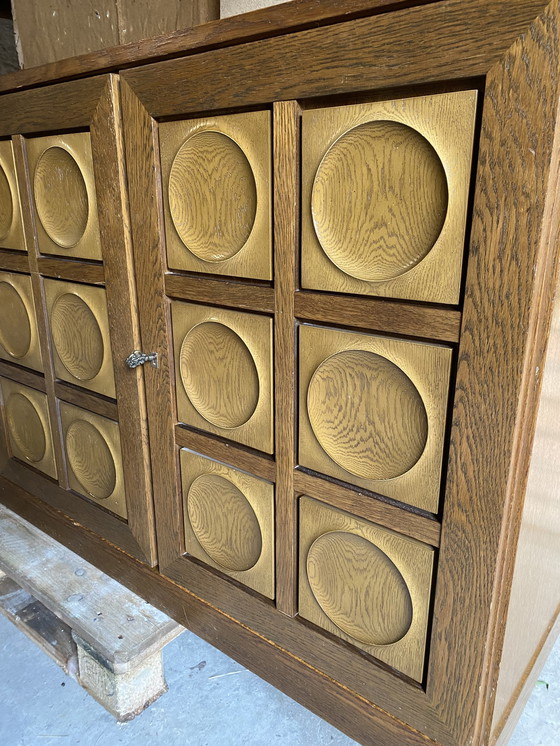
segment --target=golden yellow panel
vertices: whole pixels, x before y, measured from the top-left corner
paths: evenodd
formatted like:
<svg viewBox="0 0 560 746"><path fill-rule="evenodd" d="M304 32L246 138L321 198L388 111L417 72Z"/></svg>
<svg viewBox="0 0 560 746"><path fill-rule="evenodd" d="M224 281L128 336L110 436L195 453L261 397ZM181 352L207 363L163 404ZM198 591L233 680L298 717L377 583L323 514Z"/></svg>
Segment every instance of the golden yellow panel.
<svg viewBox="0 0 560 746"><path fill-rule="evenodd" d="M115 389L105 289L91 286L48 279L44 281L56 377L87 389L115 398Z"/></svg>
<svg viewBox="0 0 560 746"><path fill-rule="evenodd" d="M434 553L431 547L304 496L300 500L299 589L299 612L301 616L381 660L417 681L422 681L423 673Z"/></svg>
<svg viewBox="0 0 560 746"><path fill-rule="evenodd" d="M12 140L0 140L0 248L12 249L26 251L25 239L23 232L17 179L13 157Z"/></svg>
<svg viewBox="0 0 560 746"><path fill-rule="evenodd" d="M274 487L271 483L184 449L180 453L184 510L184 522L187 553L201 560L269 598L274 598Z"/></svg>
<svg viewBox="0 0 560 746"><path fill-rule="evenodd" d="M56 479L57 474L53 446L52 433L48 411L47 396L43 393L8 379L0 378L0 385L2 393L4 411L4 417L11 454L23 462Z"/></svg>
<svg viewBox="0 0 560 746"><path fill-rule="evenodd" d="M452 352L447 347L365 334L347 332L303 324L299 331L299 464L431 512L438 510L443 448Z"/></svg>
<svg viewBox="0 0 560 746"><path fill-rule="evenodd" d="M90 135L86 132L27 139L26 143L36 215L37 238L41 253L101 260L102 256Z"/></svg>
<svg viewBox="0 0 560 746"><path fill-rule="evenodd" d="M43 369L37 327L36 317L31 280L30 276L14 273L0 272L0 358L40 371Z"/></svg>
<svg viewBox="0 0 560 746"><path fill-rule="evenodd" d="M462 91L453 93L304 111L302 121L302 287L307 288L455 304L459 301L475 121L477 91Z"/></svg>
<svg viewBox="0 0 560 746"><path fill-rule="evenodd" d="M178 413L179 421L269 453L273 451L272 346L272 322L270 318L242 312L175 301L172 305L172 313Z"/></svg>
<svg viewBox="0 0 560 746"><path fill-rule="evenodd" d="M159 126L168 263L170 268L207 273L266 279L272 279L271 196L271 136L270 111L254 112L164 123Z"/></svg>
<svg viewBox="0 0 560 746"><path fill-rule="evenodd" d="M119 426L116 422L64 402L59 402L60 413L70 486L76 492L87 497L120 516L126 518L127 512L122 463Z"/></svg>

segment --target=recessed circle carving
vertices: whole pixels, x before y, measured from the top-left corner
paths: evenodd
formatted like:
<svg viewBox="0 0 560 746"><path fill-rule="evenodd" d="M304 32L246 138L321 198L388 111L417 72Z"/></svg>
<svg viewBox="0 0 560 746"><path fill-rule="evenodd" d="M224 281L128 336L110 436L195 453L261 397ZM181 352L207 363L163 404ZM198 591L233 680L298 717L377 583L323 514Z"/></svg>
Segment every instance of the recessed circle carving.
<svg viewBox="0 0 560 746"><path fill-rule="evenodd" d="M187 510L190 523L196 537L202 547L212 560L225 569L231 571L247 571L257 563L262 551L262 537L258 520L251 505L243 493L230 480L215 474L204 474L193 481L187 496Z"/></svg>
<svg viewBox="0 0 560 746"><path fill-rule="evenodd" d="M220 262L230 258L239 252L249 238L255 219L257 204L256 184L251 166L243 151L230 137L215 131L201 131L186 140L177 153L172 165L169 180L169 206L174 225L182 241L191 252L206 262Z"/></svg>
<svg viewBox="0 0 560 746"><path fill-rule="evenodd" d="M87 188L79 165L70 153L62 147L54 146L44 151L37 163L34 176L34 185L35 201L40 221L46 233L60 247L68 249L77 245L84 233L88 222L89 206Z"/></svg>
<svg viewBox="0 0 560 746"><path fill-rule="evenodd" d="M39 463L45 455L47 443L44 427L40 417L34 405L27 397L20 393L12 393L9 398L6 405L7 425L12 439L21 455L28 461L32 463Z"/></svg>
<svg viewBox="0 0 560 746"><path fill-rule="evenodd" d="M99 500L107 499L114 491L116 484L116 468L112 453L102 433L92 424L84 420L76 420L68 427L65 438L68 461L76 479L88 495Z"/></svg>
<svg viewBox="0 0 560 746"><path fill-rule="evenodd" d="M313 431L321 446L332 460L348 472L361 478L381 480L394 478L408 471L422 455L428 435L428 418L422 399L414 384L400 368L382 356L363 350L348 350L333 355L319 365L312 376L307 393L307 409Z"/></svg>
<svg viewBox="0 0 560 746"><path fill-rule="evenodd" d="M364 645L390 645L404 637L411 625L413 613L412 599L404 578L390 558L370 541L358 535L342 531L334 531L322 535L312 544L307 557L307 573L312 592L321 608L330 620L343 632Z"/></svg>
<svg viewBox="0 0 560 746"><path fill-rule="evenodd" d="M85 301L74 293L65 293L57 298L53 306L51 317L52 334L55 347L62 364L71 375L79 380L88 381L93 379L99 372L103 363L104 351L104 345L101 330L94 314Z"/></svg>
<svg viewBox="0 0 560 746"><path fill-rule="evenodd" d="M180 374L187 395L193 406L202 417L215 426L230 429L241 426L251 418L257 405L259 396L259 380L256 366L250 351L244 342L232 329L218 322L204 322L192 328L184 339L180 350Z"/></svg>
<svg viewBox="0 0 560 746"><path fill-rule="evenodd" d="M315 231L323 250L337 267L352 277L369 282L388 281L408 271L422 260L434 245L444 225L448 203L448 186L444 168L434 148L419 132L405 125L390 121L375 121L360 125L348 131L333 144L322 159L314 180L311 202Z"/></svg>
<svg viewBox="0 0 560 746"><path fill-rule="evenodd" d="M0 239L4 239L7 235L11 227L13 216L13 201L10 186L5 172L0 164Z"/></svg>
<svg viewBox="0 0 560 746"><path fill-rule="evenodd" d="M31 343L31 326L28 311L20 295L14 286L7 282L0 280L0 343L9 355L17 359L24 357L29 350Z"/></svg>

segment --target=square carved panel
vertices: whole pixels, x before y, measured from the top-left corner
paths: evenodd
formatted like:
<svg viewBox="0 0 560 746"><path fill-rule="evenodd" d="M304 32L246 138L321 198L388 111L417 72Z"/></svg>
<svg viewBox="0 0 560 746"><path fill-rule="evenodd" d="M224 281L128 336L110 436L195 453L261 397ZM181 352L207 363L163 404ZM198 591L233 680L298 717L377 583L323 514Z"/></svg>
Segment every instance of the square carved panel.
<svg viewBox="0 0 560 746"><path fill-rule="evenodd" d="M271 138L270 111L254 112L164 123L159 128L168 263L170 268L214 274L237 276L268 280L272 279L271 198Z"/></svg>
<svg viewBox="0 0 560 746"><path fill-rule="evenodd" d="M178 413L181 422L269 453L273 451L272 343L272 320L268 317L242 312L175 301L172 305L172 315Z"/></svg>
<svg viewBox="0 0 560 746"><path fill-rule="evenodd" d="M184 508L184 522L187 553L201 560L269 598L274 598L274 487L271 483L187 450L183 449L180 454Z"/></svg>
<svg viewBox="0 0 560 746"><path fill-rule="evenodd" d="M18 186L13 155L12 142L8 140L0 140L0 248L12 249L26 251L26 245L22 225Z"/></svg>
<svg viewBox="0 0 560 746"><path fill-rule="evenodd" d="M455 304L459 301L475 121L477 91L461 92L304 111L302 122L302 286L306 288Z"/></svg>
<svg viewBox="0 0 560 746"><path fill-rule="evenodd" d="M422 681L434 554L431 547L304 496L300 500L299 586L299 613L304 618L381 660L417 681Z"/></svg>
<svg viewBox="0 0 560 746"><path fill-rule="evenodd" d="M345 332L321 327L304 325L299 329L299 461L301 465L431 512L437 513L452 351L446 347L366 334Z"/></svg>
<svg viewBox="0 0 560 746"><path fill-rule="evenodd" d="M24 385L4 378L0 378L0 386L2 394L5 424L10 451L14 457L55 479L57 475L53 446L53 439L48 409L47 396L43 393Z"/></svg>
<svg viewBox="0 0 560 746"><path fill-rule="evenodd" d="M102 259L90 133L74 133L27 139L26 144L29 163L29 170L34 201L38 244L41 253L98 260Z"/></svg>
<svg viewBox="0 0 560 746"><path fill-rule="evenodd" d="M68 469L69 486L78 493L85 496L122 517L126 518L127 512L122 463L119 427L114 421L61 401L59 403L65 453Z"/></svg>
<svg viewBox="0 0 560 746"><path fill-rule="evenodd" d="M76 283L47 279L44 281L55 371L58 378L90 390L115 398L115 389L105 289Z"/></svg>
<svg viewBox="0 0 560 746"><path fill-rule="evenodd" d="M43 369L41 354L37 330L37 325L31 279L28 275L0 272L0 358L40 371Z"/></svg>

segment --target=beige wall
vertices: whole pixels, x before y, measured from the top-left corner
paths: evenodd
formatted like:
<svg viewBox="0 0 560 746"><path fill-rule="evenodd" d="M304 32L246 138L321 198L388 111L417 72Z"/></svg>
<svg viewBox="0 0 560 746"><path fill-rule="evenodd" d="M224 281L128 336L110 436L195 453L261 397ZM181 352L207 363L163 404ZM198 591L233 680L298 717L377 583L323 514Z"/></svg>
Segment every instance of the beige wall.
<svg viewBox="0 0 560 746"><path fill-rule="evenodd" d="M222 18L248 12L256 9L279 4L282 2L286 2L286 0L220 0L220 17Z"/></svg>

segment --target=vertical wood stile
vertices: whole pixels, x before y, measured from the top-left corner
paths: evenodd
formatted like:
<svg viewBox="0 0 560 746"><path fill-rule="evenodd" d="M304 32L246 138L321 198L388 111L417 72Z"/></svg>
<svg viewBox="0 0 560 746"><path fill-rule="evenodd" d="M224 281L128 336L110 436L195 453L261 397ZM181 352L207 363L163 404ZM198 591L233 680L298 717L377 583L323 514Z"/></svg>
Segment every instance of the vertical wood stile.
<svg viewBox="0 0 560 746"><path fill-rule="evenodd" d="M129 195L131 211L136 217L132 225L132 231L143 351L158 353L159 367L145 366L144 374L152 465L152 473L156 520L158 532L158 558L161 569L171 565L180 553L179 548L184 546L181 497L178 483L177 452L174 436L175 415L174 380L174 368L171 345L172 336L169 303L166 298L164 285L166 264L162 236L162 208L158 174L159 170L157 125L129 86L122 81L121 90ZM156 199L146 200L147 195L156 195Z"/></svg>
<svg viewBox="0 0 560 746"><path fill-rule="evenodd" d="M274 241L275 251L274 272L276 313L275 318L275 441L277 465L276 486L276 600L278 610L290 616L297 614L297 508L294 490L295 444L296 337L294 312L299 220L299 145L300 107L296 101L274 103L273 112L274 214Z"/></svg>
<svg viewBox="0 0 560 746"><path fill-rule="evenodd" d="M51 422L55 459L59 484L63 489L68 489L68 476L62 438L62 431L55 392L55 374L51 350L50 333L43 285L39 274L35 224L35 216L31 191L31 177L29 173L25 151L24 139L20 134L13 137L14 158L21 202L22 220L25 240L28 252L29 270L31 274L31 278L37 323L38 333L44 372L49 414Z"/></svg>

